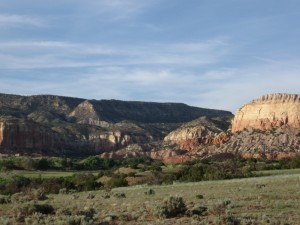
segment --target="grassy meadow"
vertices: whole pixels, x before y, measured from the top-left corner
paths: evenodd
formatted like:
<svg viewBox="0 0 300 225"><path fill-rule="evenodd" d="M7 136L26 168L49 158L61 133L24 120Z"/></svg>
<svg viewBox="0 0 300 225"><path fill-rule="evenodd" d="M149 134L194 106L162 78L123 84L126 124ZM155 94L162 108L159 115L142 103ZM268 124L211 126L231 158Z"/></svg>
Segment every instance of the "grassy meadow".
<svg viewBox="0 0 300 225"><path fill-rule="evenodd" d="M190 183L177 183L170 185L160 185L156 186L142 185L84 192L50 194L45 198L33 198L32 190L22 196L12 195L10 201L0 203L0 224L104 224L212 224L296 224L300 224L300 169L295 170L263 171L267 176L238 179L196 182ZM58 175L58 173L44 172L46 173L32 172L44 176ZM169 216L168 211L177 211L176 216ZM174 197L172 204L167 203L170 196ZM60 175L68 175L67 171Z"/></svg>

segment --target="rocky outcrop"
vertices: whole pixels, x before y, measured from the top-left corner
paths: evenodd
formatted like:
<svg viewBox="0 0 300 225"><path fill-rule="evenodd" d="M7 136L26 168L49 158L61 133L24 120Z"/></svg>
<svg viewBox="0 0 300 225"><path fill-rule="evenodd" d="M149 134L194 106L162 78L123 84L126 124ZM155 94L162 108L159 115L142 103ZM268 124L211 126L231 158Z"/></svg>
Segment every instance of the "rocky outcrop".
<svg viewBox="0 0 300 225"><path fill-rule="evenodd" d="M126 148L119 150L115 152L108 152L100 154L99 156L103 158L121 159L126 158L145 157L149 157L155 160L159 160L168 163L180 163L188 161L195 159L195 155L187 153L187 152L179 150L161 149L160 150L156 149L152 149L148 151L146 151L140 146L132 145L134 146L127 146Z"/></svg>
<svg viewBox="0 0 300 225"><path fill-rule="evenodd" d="M300 95L294 94L270 94L261 97L245 105L238 110L232 122L232 132L241 131L248 128L252 128L262 130L268 130L274 127L279 127L284 125L288 125L295 128L300 128Z"/></svg>
<svg viewBox="0 0 300 225"><path fill-rule="evenodd" d="M270 130L265 131L251 128L233 134L229 142L224 145L220 148L216 149L216 152L223 153L232 153L236 155L240 155L246 158L269 158L276 159L280 158L289 157L300 156L300 129L294 128L288 125L284 125Z"/></svg>
<svg viewBox="0 0 300 225"><path fill-rule="evenodd" d="M197 151L204 146L209 145L221 145L227 142L230 138L230 134L223 129L213 120L206 118L199 118L199 119L186 124L168 134L164 139L165 142L169 142L178 145L180 149L190 151Z"/></svg>
<svg viewBox="0 0 300 225"><path fill-rule="evenodd" d="M232 116L229 112L191 107L183 104L132 102L126 102L114 100L103 100L99 101L55 96L28 96L30 97L0 94L0 153L16 154L15 153L51 155L93 155L98 154L104 157L116 158L139 157L145 156L166 162L180 163L201 157L242 155L243 157L272 158L292 157L300 154L300 95L280 94L267 95L253 101L239 109L232 122L232 134L229 129Z"/></svg>
<svg viewBox="0 0 300 225"><path fill-rule="evenodd" d="M48 95L24 96L0 94L0 153L16 153L33 154L35 153L48 155L58 154L79 155L98 154L108 152L115 152L128 146L136 144L143 144L161 141L167 133L174 129L178 128L182 123L196 118L200 116L214 116L231 115L230 112L219 110L206 109L188 106L184 104L176 103L130 102L114 100L87 100L83 99Z"/></svg>
<svg viewBox="0 0 300 225"><path fill-rule="evenodd" d="M278 159L286 157L291 157L300 156L300 138L299 117L299 95L275 94L273 95L267 95L255 100L241 108L232 122L233 133L228 130L230 118L223 118L220 120L213 118L202 117L190 122L184 124L178 128L170 132L159 145L154 146L147 148L143 146L129 145L121 150L105 156L116 158L121 157L149 156L167 162L180 162L201 158L215 156L223 158L236 156L238 155L247 158L261 158Z"/></svg>
<svg viewBox="0 0 300 225"><path fill-rule="evenodd" d="M94 124L95 122L93 121L100 121L100 119L97 114L97 113L94 108L93 104L92 104L87 100L86 100L81 103L68 115L70 118L74 118L78 124L79 123Z"/></svg>

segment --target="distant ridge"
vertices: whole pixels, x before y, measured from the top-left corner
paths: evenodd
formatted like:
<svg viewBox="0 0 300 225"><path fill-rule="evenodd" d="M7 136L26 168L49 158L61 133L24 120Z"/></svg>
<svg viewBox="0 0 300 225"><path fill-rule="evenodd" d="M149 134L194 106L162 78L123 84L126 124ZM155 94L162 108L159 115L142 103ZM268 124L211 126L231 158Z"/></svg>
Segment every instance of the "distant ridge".
<svg viewBox="0 0 300 225"><path fill-rule="evenodd" d="M233 117L232 113L227 111L194 107L179 103L163 103L132 101L108 100L89 100L85 99L51 95L39 95L27 96L4 94L0 94L0 153L10 153L56 155L66 154L71 155L83 155L98 154L106 152L113 152L133 144L144 144L155 143L162 140L171 131L179 127L182 123L190 121L200 117Z"/></svg>
<svg viewBox="0 0 300 225"><path fill-rule="evenodd" d="M46 110L49 112L63 114L67 116L78 107L79 104L83 102L88 102L93 108L99 119L108 122L119 122L125 120L147 123L178 122L187 122L202 116L232 116L232 113L228 111L202 108L189 106L181 103L158 103L152 102L132 101L110 100L88 100L80 98L67 97L51 95L42 95L24 96L16 95L0 94L0 108L11 108L26 114L36 111Z"/></svg>

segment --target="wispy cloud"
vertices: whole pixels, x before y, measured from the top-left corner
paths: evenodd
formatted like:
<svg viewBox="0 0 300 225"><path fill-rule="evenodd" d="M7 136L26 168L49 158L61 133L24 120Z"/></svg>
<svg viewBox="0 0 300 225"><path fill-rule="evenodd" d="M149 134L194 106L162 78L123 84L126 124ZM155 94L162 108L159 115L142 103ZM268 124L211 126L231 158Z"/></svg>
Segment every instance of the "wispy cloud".
<svg viewBox="0 0 300 225"><path fill-rule="evenodd" d="M216 62L228 52L228 47L221 41L208 41L189 43L161 44L150 44L142 46L135 46L131 45L125 46L114 46L94 44L47 41L30 41L0 42L1 58L1 63L2 68L13 69L57 68L68 67L88 67L126 65L144 66L159 65L173 65L190 66L210 64Z"/></svg>
<svg viewBox="0 0 300 225"><path fill-rule="evenodd" d="M202 107L226 109L234 111L244 103L265 93L278 92L299 92L300 75L299 36L298 22L300 13L298 13L299 3L295 1L284 3L270 1L228 1L224 2L208 1L201 1L188 4L182 1L162 0L143 1L139 0L65 0L58 3L51 0L26 0L6 1L2 0L0 4L0 92L23 94L41 94L46 93L98 99L107 98L130 100L182 102Z"/></svg>
<svg viewBox="0 0 300 225"><path fill-rule="evenodd" d="M45 21L42 20L42 19L35 17L23 15L9 14L0 14L0 25L3 27L15 26L28 25L33 26L40 27L45 25Z"/></svg>
<svg viewBox="0 0 300 225"><path fill-rule="evenodd" d="M149 1L131 0L102 0L92 1L88 3L81 1L77 1L69 0L69 4L74 4L74 8L80 10L80 14L85 13L89 16L96 16L102 21L112 21L116 22L122 20L134 19L137 15L143 12L147 6L153 4L156 0Z"/></svg>
<svg viewBox="0 0 300 225"><path fill-rule="evenodd" d="M66 76L61 70L59 74L54 75L55 71L51 73L48 72L44 79L41 75L38 79L26 79L20 80L9 76L0 78L0 88L2 92L25 94L51 94L64 95L87 98L102 99L138 100L143 101L174 102L182 102L195 106L228 110L235 112L239 107L255 98L267 93L276 93L280 92L295 93L299 93L300 73L300 69L294 68L282 68L275 63L241 68L214 69L210 68L204 72L186 71L166 69L144 68L131 68L119 66L94 68L92 71L83 73L80 70L78 73L72 72L72 76Z"/></svg>

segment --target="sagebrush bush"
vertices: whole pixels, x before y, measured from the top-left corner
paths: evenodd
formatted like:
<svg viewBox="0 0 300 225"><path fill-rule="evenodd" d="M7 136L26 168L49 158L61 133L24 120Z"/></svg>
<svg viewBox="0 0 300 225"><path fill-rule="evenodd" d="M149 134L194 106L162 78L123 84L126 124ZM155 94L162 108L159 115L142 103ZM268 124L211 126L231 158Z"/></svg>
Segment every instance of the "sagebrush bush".
<svg viewBox="0 0 300 225"><path fill-rule="evenodd" d="M88 193L87 199L94 199L95 198L95 194L92 193Z"/></svg>
<svg viewBox="0 0 300 225"><path fill-rule="evenodd" d="M19 192L14 194L11 196L11 202L14 203L23 203L31 201L31 198L23 192Z"/></svg>
<svg viewBox="0 0 300 225"><path fill-rule="evenodd" d="M208 208L204 206L196 205L198 206L194 206L192 209L188 210L187 210L186 214L189 216L193 216L195 215L200 216L204 215L205 211L206 213Z"/></svg>
<svg viewBox="0 0 300 225"><path fill-rule="evenodd" d="M203 199L205 197L201 194L199 194L195 196L197 197L195 198L199 199Z"/></svg>
<svg viewBox="0 0 300 225"><path fill-rule="evenodd" d="M83 208L80 206L74 206L70 208L61 208L56 211L56 215L59 216L63 216L76 217L78 221L79 219L77 218L83 218L85 222L86 221L90 221L93 220L94 216L96 213L95 209L90 207Z"/></svg>
<svg viewBox="0 0 300 225"><path fill-rule="evenodd" d="M46 200L47 198L46 193L45 195L45 190L42 188L37 189L28 188L25 192L27 196L30 196L28 197L32 200Z"/></svg>
<svg viewBox="0 0 300 225"><path fill-rule="evenodd" d="M2 215L0 218L0 224L3 225L13 225L17 224L17 220L16 222L15 218L3 217Z"/></svg>
<svg viewBox="0 0 300 225"><path fill-rule="evenodd" d="M43 215L39 214L35 214L30 217L25 218L25 225L91 225L93 224L94 225L93 221L86 221L84 216L67 216L63 215L59 216L47 217Z"/></svg>
<svg viewBox="0 0 300 225"><path fill-rule="evenodd" d="M220 216L224 214L226 214L227 210L227 209L232 208L236 207L235 206L234 202L230 199L224 199L224 200L214 205L213 206L210 210L210 214Z"/></svg>
<svg viewBox="0 0 300 225"><path fill-rule="evenodd" d="M11 202L11 200L10 196L4 195L0 195L0 204L7 204Z"/></svg>
<svg viewBox="0 0 300 225"><path fill-rule="evenodd" d="M59 194L68 194L68 192L67 188L62 188L59 190Z"/></svg>
<svg viewBox="0 0 300 225"><path fill-rule="evenodd" d="M48 214L50 214L54 212L54 208L50 205L46 204L38 204L33 201L27 203L15 205L13 208L13 213L15 217L18 221L22 222L26 219L25 218L35 213Z"/></svg>
<svg viewBox="0 0 300 225"><path fill-rule="evenodd" d="M156 213L159 218L170 218L175 217L179 215L181 215L185 213L187 209L182 197L175 196L177 197L171 196L171 197L164 199L163 203L156 208Z"/></svg>
<svg viewBox="0 0 300 225"><path fill-rule="evenodd" d="M152 189L150 189L145 192L143 193L146 195L154 195L155 193L156 192Z"/></svg>
<svg viewBox="0 0 300 225"><path fill-rule="evenodd" d="M128 186L128 181L124 178L126 177L121 176L119 177L112 177L108 182L106 185L108 186L106 187L112 188L123 187Z"/></svg>
<svg viewBox="0 0 300 225"><path fill-rule="evenodd" d="M126 197L125 193L115 193L113 196L117 198L126 198Z"/></svg>

